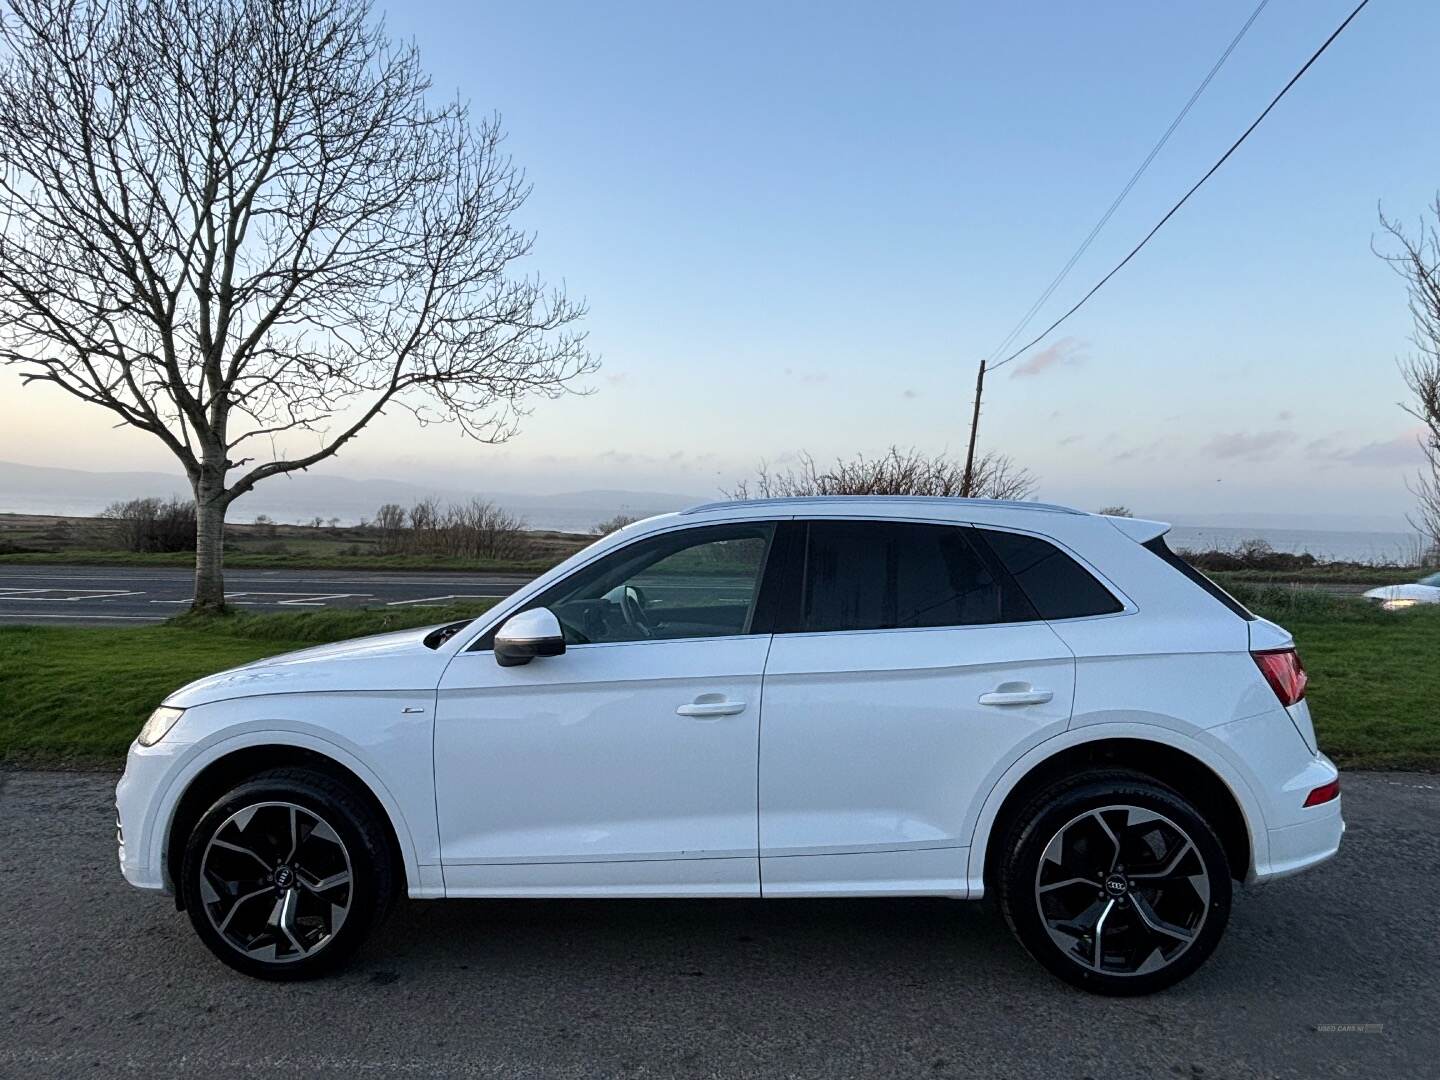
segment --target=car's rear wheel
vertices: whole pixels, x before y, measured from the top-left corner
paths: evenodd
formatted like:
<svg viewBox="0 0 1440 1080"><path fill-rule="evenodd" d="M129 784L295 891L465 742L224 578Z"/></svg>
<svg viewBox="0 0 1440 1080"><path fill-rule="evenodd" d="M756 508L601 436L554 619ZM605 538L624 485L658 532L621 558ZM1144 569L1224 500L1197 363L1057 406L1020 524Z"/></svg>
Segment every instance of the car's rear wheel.
<svg viewBox="0 0 1440 1080"><path fill-rule="evenodd" d="M1228 919L1231 899L1230 869L1221 843L1200 813L1177 792L1141 774L1117 770L1078 777L1044 791L1017 815L1007 832L1000 881L1001 906L1012 929L1026 949L1058 977L1092 992L1116 995L1144 994L1169 986L1190 974L1214 951Z"/></svg>
<svg viewBox="0 0 1440 1080"><path fill-rule="evenodd" d="M304 979L332 969L347 959L384 915L394 888L392 861L383 825L365 799L340 780L309 769L276 769L255 776L222 795L199 819L188 837L182 872L183 899L197 933L221 961L247 974L268 979Z"/></svg>

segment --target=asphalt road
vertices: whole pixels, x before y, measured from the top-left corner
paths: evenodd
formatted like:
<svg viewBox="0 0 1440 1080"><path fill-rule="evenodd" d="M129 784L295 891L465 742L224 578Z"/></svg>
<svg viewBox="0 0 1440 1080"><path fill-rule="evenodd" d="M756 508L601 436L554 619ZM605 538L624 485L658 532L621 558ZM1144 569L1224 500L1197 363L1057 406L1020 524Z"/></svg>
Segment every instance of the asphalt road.
<svg viewBox="0 0 1440 1080"><path fill-rule="evenodd" d="M23 623L42 625L141 625L157 622L184 611L193 597L193 573L185 568L0 565L0 625ZM228 602L242 609L260 611L310 610L328 606L340 607L442 605L482 597L503 597L531 579L531 575L393 571L389 572L270 570L231 570L225 574Z"/></svg>
<svg viewBox="0 0 1440 1080"><path fill-rule="evenodd" d="M1346 774L1348 834L1340 857L1308 875L1239 893L1228 936L1202 971L1167 993L1129 1001L1091 997L1058 983L1021 952L989 905L939 901L607 902L431 902L402 904L350 970L326 981L286 986L247 980L212 959L166 900L133 891L118 877L111 812L113 776L0 772L0 1075L11 1077L141 1076L500 1077L1033 1077L1045 1079L1440 1076L1440 923L1436 903L1440 778L1405 774Z"/></svg>

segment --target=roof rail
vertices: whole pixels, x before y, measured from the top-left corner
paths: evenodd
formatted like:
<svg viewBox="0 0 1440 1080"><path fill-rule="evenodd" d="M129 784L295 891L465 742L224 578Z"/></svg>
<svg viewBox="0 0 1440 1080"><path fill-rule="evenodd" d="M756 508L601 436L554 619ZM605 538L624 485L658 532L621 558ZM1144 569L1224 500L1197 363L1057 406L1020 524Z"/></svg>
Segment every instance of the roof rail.
<svg viewBox="0 0 1440 1080"><path fill-rule="evenodd" d="M803 496L717 501L693 506L679 512L684 516L713 510L752 507L792 507L817 504L830 505L860 502L897 503L928 505L939 503L961 507L1029 510L1085 516L1087 512L1060 505L1027 501L937 496L894 495L826 495L822 496Z"/></svg>

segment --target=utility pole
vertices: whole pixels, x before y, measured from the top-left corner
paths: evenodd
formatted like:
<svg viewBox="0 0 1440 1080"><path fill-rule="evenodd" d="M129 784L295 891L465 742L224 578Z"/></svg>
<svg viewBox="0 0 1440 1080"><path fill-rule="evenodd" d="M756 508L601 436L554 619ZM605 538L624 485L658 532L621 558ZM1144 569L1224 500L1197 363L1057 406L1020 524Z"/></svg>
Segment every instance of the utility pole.
<svg viewBox="0 0 1440 1080"><path fill-rule="evenodd" d="M986 361L982 358L979 364L977 375L970 434L961 491L962 497L973 497L973 476L978 427L986 368Z"/></svg>

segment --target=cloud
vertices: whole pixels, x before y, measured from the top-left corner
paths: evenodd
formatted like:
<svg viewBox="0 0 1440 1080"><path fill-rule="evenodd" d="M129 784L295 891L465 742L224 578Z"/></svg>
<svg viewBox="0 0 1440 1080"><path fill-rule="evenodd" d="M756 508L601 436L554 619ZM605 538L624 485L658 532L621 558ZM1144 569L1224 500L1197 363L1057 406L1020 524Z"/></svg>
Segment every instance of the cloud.
<svg viewBox="0 0 1440 1080"><path fill-rule="evenodd" d="M1019 363L1011 374L1012 378L1038 375L1050 369L1061 366L1074 366L1083 362L1086 343L1072 337L1065 337L1050 346L1031 355Z"/></svg>
<svg viewBox="0 0 1440 1080"><path fill-rule="evenodd" d="M1072 434L1062 438L1059 442L1059 446L1067 446L1079 442L1085 438L1085 434Z"/></svg>
<svg viewBox="0 0 1440 1080"><path fill-rule="evenodd" d="M1117 464L1137 460L1149 461L1161 456L1164 445L1164 439L1156 439L1146 444L1135 446L1123 450L1111 456L1110 463Z"/></svg>
<svg viewBox="0 0 1440 1080"><path fill-rule="evenodd" d="M813 384L826 382L829 378L828 373L821 371L805 371L786 367L783 373L788 377L798 378L803 383Z"/></svg>
<svg viewBox="0 0 1440 1080"><path fill-rule="evenodd" d="M1276 419L1278 422L1285 423L1292 421L1294 417L1294 413L1289 410L1282 410L1277 414Z"/></svg>
<svg viewBox="0 0 1440 1080"><path fill-rule="evenodd" d="M902 398L910 400L916 399L920 397L919 393L913 389L907 388L902 393Z"/></svg>
<svg viewBox="0 0 1440 1080"><path fill-rule="evenodd" d="M1424 429L1418 424L1411 428L1387 440L1376 440L1356 445L1337 445L1337 440L1332 436L1316 440L1310 447L1315 452L1329 460L1360 467L1394 468L1418 465L1422 459L1418 441Z"/></svg>
<svg viewBox="0 0 1440 1080"><path fill-rule="evenodd" d="M1219 459L1258 462L1272 460L1283 448L1297 440L1292 432L1276 429L1253 433L1238 432L1216 435L1201 448L1203 453Z"/></svg>

